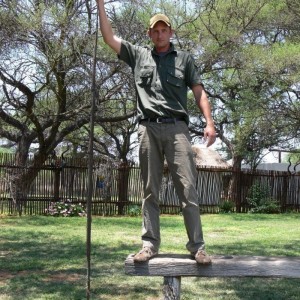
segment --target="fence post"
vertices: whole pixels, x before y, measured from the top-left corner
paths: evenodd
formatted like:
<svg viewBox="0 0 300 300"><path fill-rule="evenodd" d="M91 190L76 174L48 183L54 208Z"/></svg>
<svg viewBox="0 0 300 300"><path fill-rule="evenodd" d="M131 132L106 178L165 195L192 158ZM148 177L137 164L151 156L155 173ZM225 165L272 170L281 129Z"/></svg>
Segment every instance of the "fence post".
<svg viewBox="0 0 300 300"><path fill-rule="evenodd" d="M124 162L120 164L118 170L118 215L123 215L124 211L124 207L128 201L128 188L130 165L126 162Z"/></svg>
<svg viewBox="0 0 300 300"><path fill-rule="evenodd" d="M56 168L53 170L54 174L54 201L58 201L59 200L60 184L60 173L61 169L60 168Z"/></svg>

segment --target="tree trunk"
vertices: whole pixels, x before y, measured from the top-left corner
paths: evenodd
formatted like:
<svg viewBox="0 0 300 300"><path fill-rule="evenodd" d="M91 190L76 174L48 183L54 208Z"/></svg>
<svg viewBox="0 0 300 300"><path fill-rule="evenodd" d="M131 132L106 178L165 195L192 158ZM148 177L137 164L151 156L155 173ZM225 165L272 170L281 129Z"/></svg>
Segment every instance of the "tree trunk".
<svg viewBox="0 0 300 300"><path fill-rule="evenodd" d="M16 154L15 167L9 175L9 184L10 194L13 202L14 210L21 216L24 208L26 207L28 194L29 189L31 184L36 177L45 161L46 161L47 155L43 154L40 154L33 157L32 161L29 161L28 154L25 141L20 148L17 150Z"/></svg>
<svg viewBox="0 0 300 300"><path fill-rule="evenodd" d="M29 186L27 185L25 180L23 180L24 176L24 170L18 168L13 170L12 174L10 174L10 180L9 185L10 193L13 203L13 207L14 211L18 213L20 217L21 216L24 208L26 207L28 190Z"/></svg>

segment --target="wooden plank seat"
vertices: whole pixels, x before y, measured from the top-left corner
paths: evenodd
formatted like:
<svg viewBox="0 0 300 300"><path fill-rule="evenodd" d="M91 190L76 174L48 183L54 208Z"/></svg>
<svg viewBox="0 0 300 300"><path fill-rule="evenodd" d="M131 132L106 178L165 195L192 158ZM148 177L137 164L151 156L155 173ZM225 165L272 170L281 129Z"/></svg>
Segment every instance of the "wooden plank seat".
<svg viewBox="0 0 300 300"><path fill-rule="evenodd" d="M212 264L205 266L197 264L195 260L189 255L171 254L160 254L148 261L143 263L135 263L133 260L133 255L129 255L125 261L125 274L135 276L164 276L164 284L163 291L165 300L173 299L176 300L180 299L181 276L207 277L257 277L280 278L300 278L300 257L282 257L252 256L233 256L229 255L225 256L220 255L212 256Z"/></svg>

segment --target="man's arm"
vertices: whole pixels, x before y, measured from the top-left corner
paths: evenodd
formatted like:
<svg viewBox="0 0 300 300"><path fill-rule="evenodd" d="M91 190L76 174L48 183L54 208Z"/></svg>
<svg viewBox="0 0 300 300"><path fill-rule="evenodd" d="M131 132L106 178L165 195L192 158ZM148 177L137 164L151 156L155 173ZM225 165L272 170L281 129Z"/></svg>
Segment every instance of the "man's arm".
<svg viewBox="0 0 300 300"><path fill-rule="evenodd" d="M96 0L98 7L100 22L100 30L102 34L105 43L111 47L118 55L120 54L121 46L121 40L119 37L115 36L113 32L112 27L107 17L105 10L104 4L104 0Z"/></svg>
<svg viewBox="0 0 300 300"><path fill-rule="evenodd" d="M192 89L197 105L203 114L204 117L206 121L206 127L204 131L204 138L208 140L207 144L207 148L208 147L214 143L216 138L216 133L214 125L214 122L212 118L211 111L210 103L209 103L207 95L205 91L202 86L203 85L196 85L192 87Z"/></svg>

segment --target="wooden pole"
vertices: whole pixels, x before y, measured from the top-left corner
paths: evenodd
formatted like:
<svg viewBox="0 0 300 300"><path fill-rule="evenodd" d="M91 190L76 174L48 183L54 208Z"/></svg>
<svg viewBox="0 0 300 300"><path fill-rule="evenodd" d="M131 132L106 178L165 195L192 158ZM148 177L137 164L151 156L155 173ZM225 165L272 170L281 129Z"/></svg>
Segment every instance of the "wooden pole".
<svg viewBox="0 0 300 300"><path fill-rule="evenodd" d="M89 146L88 154L89 152L88 167L88 186L87 209L87 215L86 238L86 249L87 269L86 292L86 299L89 300L91 292L90 280L91 276L91 238L92 216L91 212L92 208L92 200L94 183L93 182L93 152L94 130L94 120L95 110L96 88L96 62L98 39L98 8L97 8L96 31L95 38L95 42L93 62L92 83L92 95L91 99L90 122Z"/></svg>

